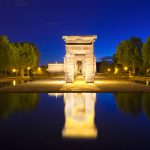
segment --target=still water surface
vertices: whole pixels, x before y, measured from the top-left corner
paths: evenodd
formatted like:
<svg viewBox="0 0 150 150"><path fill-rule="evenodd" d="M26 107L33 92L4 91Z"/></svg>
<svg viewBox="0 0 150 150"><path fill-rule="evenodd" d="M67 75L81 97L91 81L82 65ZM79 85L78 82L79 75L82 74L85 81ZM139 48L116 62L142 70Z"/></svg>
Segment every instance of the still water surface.
<svg viewBox="0 0 150 150"><path fill-rule="evenodd" d="M26 82L30 82L33 80L22 80L16 79L18 80L12 80L4 81L0 81L0 88L12 86L15 86L19 84L28 83Z"/></svg>
<svg viewBox="0 0 150 150"><path fill-rule="evenodd" d="M124 150L131 149L150 149L150 93L78 93L67 93L63 94L55 93L43 93L39 94L35 93L8 93L6 94L0 94L0 150L14 149L18 150L31 149L36 150L43 149L41 150L50 149L87 149L124 149Z"/></svg>

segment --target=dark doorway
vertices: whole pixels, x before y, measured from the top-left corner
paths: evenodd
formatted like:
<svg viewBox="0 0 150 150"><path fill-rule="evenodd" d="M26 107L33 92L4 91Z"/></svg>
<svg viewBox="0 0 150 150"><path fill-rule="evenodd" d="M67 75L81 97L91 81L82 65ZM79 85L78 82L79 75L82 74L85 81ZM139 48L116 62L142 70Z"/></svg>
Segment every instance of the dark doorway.
<svg viewBox="0 0 150 150"><path fill-rule="evenodd" d="M77 75L82 75L83 73L82 69L83 67L82 61L77 61Z"/></svg>

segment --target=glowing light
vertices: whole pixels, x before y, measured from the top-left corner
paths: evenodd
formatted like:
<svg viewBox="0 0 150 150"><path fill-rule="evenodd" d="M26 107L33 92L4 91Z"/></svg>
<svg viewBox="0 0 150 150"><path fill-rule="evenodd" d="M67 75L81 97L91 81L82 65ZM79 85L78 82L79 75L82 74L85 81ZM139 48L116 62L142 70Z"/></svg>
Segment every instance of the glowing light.
<svg viewBox="0 0 150 150"><path fill-rule="evenodd" d="M119 81L109 80L110 81L104 80L105 81L102 80L100 81L95 81L95 84L116 84L121 83Z"/></svg>
<svg viewBox="0 0 150 150"><path fill-rule="evenodd" d="M109 73L111 70L110 68L107 69Z"/></svg>
<svg viewBox="0 0 150 150"><path fill-rule="evenodd" d="M13 80L13 86L16 86L16 80Z"/></svg>
<svg viewBox="0 0 150 150"><path fill-rule="evenodd" d="M16 70L17 69L12 69L12 73L13 71L15 74Z"/></svg>
<svg viewBox="0 0 150 150"><path fill-rule="evenodd" d="M41 68L39 66L38 71L41 71Z"/></svg>
<svg viewBox="0 0 150 150"><path fill-rule="evenodd" d="M124 67L124 70L127 71L128 69L128 67Z"/></svg>
<svg viewBox="0 0 150 150"><path fill-rule="evenodd" d="M118 68L115 68L114 74L117 74L119 70Z"/></svg>
<svg viewBox="0 0 150 150"><path fill-rule="evenodd" d="M146 81L146 85L149 85L149 81Z"/></svg>
<svg viewBox="0 0 150 150"><path fill-rule="evenodd" d="M55 98L60 97L64 95L64 93L48 93L48 96L54 96L57 97Z"/></svg>
<svg viewBox="0 0 150 150"><path fill-rule="evenodd" d="M30 70L32 68L29 67L26 69Z"/></svg>

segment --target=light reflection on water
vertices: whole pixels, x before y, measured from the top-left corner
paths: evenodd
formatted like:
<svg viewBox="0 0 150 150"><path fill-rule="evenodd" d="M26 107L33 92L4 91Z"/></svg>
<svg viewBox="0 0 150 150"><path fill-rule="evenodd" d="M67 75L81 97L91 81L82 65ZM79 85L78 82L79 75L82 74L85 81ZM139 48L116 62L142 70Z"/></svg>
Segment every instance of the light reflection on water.
<svg viewBox="0 0 150 150"><path fill-rule="evenodd" d="M87 139L96 138L97 136L97 129L96 129L94 120L95 118L95 107L96 97L96 93L66 93L64 94L65 110L65 124L62 132L62 136L65 138L89 138Z"/></svg>
<svg viewBox="0 0 150 150"><path fill-rule="evenodd" d="M26 82L31 82L31 80L25 80L13 79L15 80L1 81L0 82L0 88L11 86L15 86L19 84L28 83Z"/></svg>
<svg viewBox="0 0 150 150"><path fill-rule="evenodd" d="M25 147L27 150L30 145L32 149L45 148L50 149L51 145L55 145L55 148L59 147L63 148L66 142L74 147L80 146L83 141L87 143L82 143L87 148L89 148L89 140L91 143L91 147L95 146L99 149L112 148L116 149L120 145L126 149L135 149L139 147L145 148L149 146L150 132L150 93L47 93L10 93L4 94L0 93L0 149L6 149L7 145L10 145L16 149L17 149L16 142L20 144L20 149Z"/></svg>
<svg viewBox="0 0 150 150"><path fill-rule="evenodd" d="M13 80L13 86L16 86L16 80Z"/></svg>

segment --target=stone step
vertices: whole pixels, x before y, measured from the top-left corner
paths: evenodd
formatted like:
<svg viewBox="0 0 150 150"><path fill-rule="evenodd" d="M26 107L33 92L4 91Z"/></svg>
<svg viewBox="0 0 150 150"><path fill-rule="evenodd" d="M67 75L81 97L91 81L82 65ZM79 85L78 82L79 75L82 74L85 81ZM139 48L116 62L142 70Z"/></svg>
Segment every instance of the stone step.
<svg viewBox="0 0 150 150"><path fill-rule="evenodd" d="M82 75L78 75L77 77L76 75L75 81L84 81L84 77Z"/></svg>

